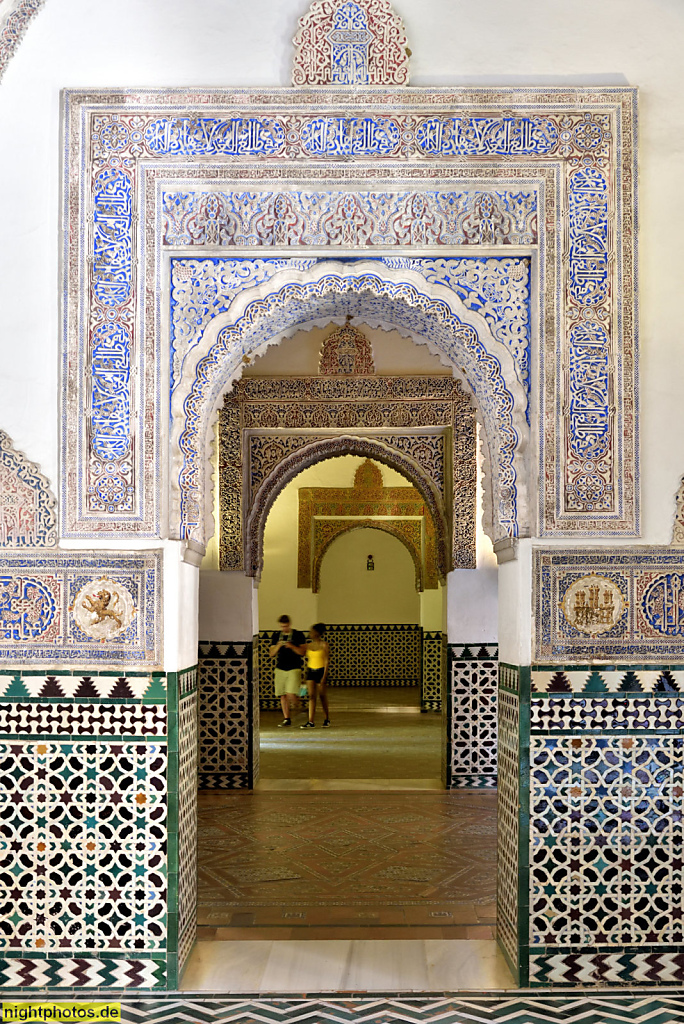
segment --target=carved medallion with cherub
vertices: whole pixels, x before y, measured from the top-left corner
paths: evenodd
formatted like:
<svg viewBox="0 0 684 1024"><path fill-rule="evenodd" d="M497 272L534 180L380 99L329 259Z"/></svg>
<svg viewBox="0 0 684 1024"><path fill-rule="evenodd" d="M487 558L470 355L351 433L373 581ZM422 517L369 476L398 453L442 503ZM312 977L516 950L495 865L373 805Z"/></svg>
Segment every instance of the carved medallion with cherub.
<svg viewBox="0 0 684 1024"><path fill-rule="evenodd" d="M562 607L565 617L570 624L581 632L588 635L597 635L611 630L622 617L625 607L625 600L618 586L608 578L595 575L590 575L574 581L566 591L563 598Z"/></svg>

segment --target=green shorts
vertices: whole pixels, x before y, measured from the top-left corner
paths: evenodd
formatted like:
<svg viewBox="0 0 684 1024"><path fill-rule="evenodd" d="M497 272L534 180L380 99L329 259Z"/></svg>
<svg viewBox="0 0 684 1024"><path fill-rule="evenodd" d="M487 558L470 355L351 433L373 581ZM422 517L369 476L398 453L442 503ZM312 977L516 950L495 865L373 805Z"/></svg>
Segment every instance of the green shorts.
<svg viewBox="0 0 684 1024"><path fill-rule="evenodd" d="M281 696L285 694L298 695L301 682L301 669L285 670L275 668L275 696Z"/></svg>

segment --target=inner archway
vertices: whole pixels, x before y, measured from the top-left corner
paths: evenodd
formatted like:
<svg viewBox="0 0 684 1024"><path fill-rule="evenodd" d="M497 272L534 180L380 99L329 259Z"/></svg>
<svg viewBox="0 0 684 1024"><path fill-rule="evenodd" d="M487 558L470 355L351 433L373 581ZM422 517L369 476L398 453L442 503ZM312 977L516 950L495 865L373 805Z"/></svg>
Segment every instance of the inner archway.
<svg viewBox="0 0 684 1024"><path fill-rule="evenodd" d="M250 808L265 807L264 819L246 821L243 833L239 797L200 795L200 826L214 836L228 828L239 848L249 852L249 863L232 854L219 862L213 852L212 873L243 893L219 908L216 895L200 887L200 907L206 924L232 925L247 920L241 937L249 938L253 927L287 921L299 937L314 937L313 921L327 929L333 920L312 904L315 886L301 865L313 859L327 865L328 883L337 885L335 906L344 905L344 928L364 929L392 916L393 927L404 929L419 916L425 928L447 928L453 937L463 937L464 914L481 937L491 940L494 917L495 793L467 793L474 807L472 819L457 818L461 837L451 849L468 863L461 892L439 890L432 903L427 891L431 884L442 885L428 862L436 850L417 862L414 848L424 840L413 834L405 863L398 854L391 862L368 861L368 849L357 833L376 827L381 817L388 841L404 843L406 838L393 833L398 819L426 834L428 819L438 828L435 808L466 804L456 793L446 793L444 786L492 788L496 773L493 694L486 691L496 672L495 628L496 582L489 588L490 617L480 614L482 601L476 597L492 582L481 562L488 545L479 525L469 570L438 565L438 516L454 515L453 472L449 461L440 486L427 471L428 454L403 462L407 475L401 476L391 455L420 442L426 452L452 452L451 429L443 425L440 442L426 422L417 427L410 416L399 415L385 426L366 414L353 425L346 414L359 408L358 395L334 423L311 413L311 397L319 386L333 389L341 406L344 394L362 386L376 389L375 403L385 408L386 370L396 371L393 386L393 416L400 406L444 400L452 385L451 370L426 348L396 331L355 323L371 340L376 367L364 375L324 377L318 362L320 346L340 328L335 321L297 332L248 365L236 392L243 391L244 408L227 395L228 421L244 424L242 441L231 448L232 462L220 455L229 449L216 445L217 522L221 522L221 476L240 466L241 480L250 482L252 498L269 494L268 500L247 505L243 527L247 553L251 550L249 537L256 537L257 559L245 558L243 571L220 571L217 551L213 569L204 569L202 608L248 608L253 608L254 635L243 639L254 646L253 676L242 685L230 669L237 661L237 634L224 633L211 636L201 627L209 657L200 660L200 716L205 706L213 751L236 749L239 715L214 716L208 701L231 700L236 692L246 707L261 703L261 720L272 719L260 736L255 728L238 752L243 759L232 773L213 773L213 787L253 788ZM309 710L303 705L289 730L277 728L282 717L268 688L272 664L267 654L280 613L290 614L294 627L304 629L324 616L319 602L326 585L326 561L346 539L365 535L366 524L347 529L330 541L328 530L353 517L347 493L354 490L356 470L373 461L383 489L411 492L412 507L402 506L403 520L428 519L434 531L434 556L429 571L423 555L431 542L424 531L419 572L405 545L376 528L370 532L394 543L407 564L406 580L419 611L405 614L405 622L361 622L349 608L329 628L389 628L381 641L385 647L404 632L417 638L422 650L409 686L379 687L351 685L333 686L330 698L332 729L322 730L320 716L312 732L299 732ZM365 717L393 719L407 734L421 732L417 753L424 758L431 746L434 763L430 769L374 767L371 772L360 756L361 728L352 724ZM274 864L254 842L255 829L269 832L279 844L291 833L283 814L297 831L295 863ZM325 767L311 772L300 765L297 775L284 766L304 758L305 745L312 751L317 744ZM462 705L473 740L464 747L462 734L445 733ZM340 881L364 863L368 872L363 891L354 893ZM473 428L473 471L470 480L474 532L476 506L481 507ZM290 501L291 533L281 530L270 542L269 533L279 523L281 505ZM303 822L317 822L319 850L312 856ZM276 547L288 567L274 580L269 566ZM385 689L381 709L359 706L376 689ZM358 575L378 572L367 568L368 555L383 559L373 544L364 554ZM336 463L352 463L342 479L326 478ZM272 395L272 406L256 416L256 394L263 402L265 393ZM305 586L298 586L303 577L300 553L307 548L309 577ZM356 666L367 676L373 676L367 650ZM365 886L382 885L387 902L371 897ZM394 764L410 760L411 744L405 742ZM308 549L299 535L298 509L303 513ZM490 760L479 773L479 758L488 742ZM375 766L382 764L382 740L376 743ZM204 801L211 800L213 818L204 820ZM429 693L420 686L431 673L435 683ZM489 709L488 719L476 719L484 700ZM356 772L340 764L354 762L356 746L359 752ZM361 504L363 519L380 512ZM225 801L231 806L231 826L226 825ZM423 381L421 398L415 398L416 381ZM310 398L303 418L300 395ZM223 415L219 419L219 439L226 428ZM262 881L247 886L243 879L261 877ZM273 738L274 748L265 750L263 740ZM300 794L305 803L291 799L290 790ZM219 622L202 612L201 622ZM456 535L450 525L445 535L452 541ZM382 362L383 345L388 353L388 365ZM316 801L327 806L321 818ZM330 412L336 402L323 398ZM343 490L345 503L335 507ZM371 882L372 870L383 874ZM281 824L273 830L273 814ZM442 752L449 750L449 768ZM318 893L323 902L332 895ZM332 661L344 662L336 652ZM445 683L449 700L443 702ZM403 617L394 610L389 618ZM487 632L474 633L474 625ZM289 591L281 581L287 576ZM360 934L376 938L369 930ZM466 641L464 629L472 630ZM325 527L317 532L315 522Z"/></svg>

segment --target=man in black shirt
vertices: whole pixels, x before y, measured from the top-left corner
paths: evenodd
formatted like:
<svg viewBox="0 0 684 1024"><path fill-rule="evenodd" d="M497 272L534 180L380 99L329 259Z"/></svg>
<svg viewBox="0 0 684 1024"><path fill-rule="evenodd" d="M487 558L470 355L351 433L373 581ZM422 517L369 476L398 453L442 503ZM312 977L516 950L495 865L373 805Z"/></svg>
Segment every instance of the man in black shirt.
<svg viewBox="0 0 684 1024"><path fill-rule="evenodd" d="M293 629L288 615L281 615L279 619L280 631L273 632L269 656L276 659L275 676L275 693L280 699L284 718L279 727L291 726L290 707L298 697L301 680L302 659L306 650L304 635L299 631Z"/></svg>

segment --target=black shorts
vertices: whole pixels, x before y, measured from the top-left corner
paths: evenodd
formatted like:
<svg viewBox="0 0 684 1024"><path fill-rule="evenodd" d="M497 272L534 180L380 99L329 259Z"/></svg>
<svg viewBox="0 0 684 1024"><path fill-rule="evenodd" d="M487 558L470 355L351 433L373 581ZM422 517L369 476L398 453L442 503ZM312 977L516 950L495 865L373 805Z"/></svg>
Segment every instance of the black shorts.
<svg viewBox="0 0 684 1024"><path fill-rule="evenodd" d="M314 683L318 684L322 682L325 668L318 669L307 669L307 680L313 681Z"/></svg>

